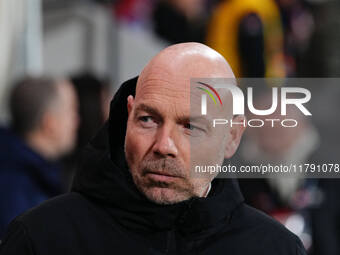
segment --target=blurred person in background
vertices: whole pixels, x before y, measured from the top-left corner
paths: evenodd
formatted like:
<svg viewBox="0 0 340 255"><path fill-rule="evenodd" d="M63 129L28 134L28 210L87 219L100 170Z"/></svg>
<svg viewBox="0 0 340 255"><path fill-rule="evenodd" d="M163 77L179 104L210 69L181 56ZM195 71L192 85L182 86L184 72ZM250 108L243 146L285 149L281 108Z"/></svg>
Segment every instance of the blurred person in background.
<svg viewBox="0 0 340 255"><path fill-rule="evenodd" d="M77 162L84 148L87 144L95 135L100 128L108 118L109 116L110 101L112 97L109 80L104 78L100 78L90 72L82 72L71 77L72 84L76 92L79 104L79 126L77 132L77 140L75 148L72 153L63 158L64 177L68 187L70 186L77 164Z"/></svg>
<svg viewBox="0 0 340 255"><path fill-rule="evenodd" d="M215 49L227 59L235 73L235 77L283 77L286 75L283 51L283 37L281 21L279 10L274 0L224 0L217 5L212 15L208 28L206 40L207 45Z"/></svg>
<svg viewBox="0 0 340 255"><path fill-rule="evenodd" d="M71 81L74 86L78 98L79 104L79 111L80 121L78 131L77 148L82 147L86 145L91 138L96 134L99 129L109 117L109 110L111 98L110 83L107 79L97 77L89 72L84 72L71 77Z"/></svg>
<svg viewBox="0 0 340 255"><path fill-rule="evenodd" d="M203 0L160 0L155 5L152 16L155 34L164 40L170 43L193 42L204 42L205 38L207 18L207 14L205 11Z"/></svg>
<svg viewBox="0 0 340 255"><path fill-rule="evenodd" d="M155 0L113 0L113 6L112 4L113 11L117 20L121 22L127 23L131 25L142 26L147 25Z"/></svg>
<svg viewBox="0 0 340 255"><path fill-rule="evenodd" d="M310 9L314 19L313 33L310 40L309 44L301 61L302 63L299 67L299 75L302 77L340 77L340 46L339 48L340 38L339 32L340 24L340 1L334 0L308 0L311 7Z"/></svg>
<svg viewBox="0 0 340 255"><path fill-rule="evenodd" d="M305 246L306 250L310 250L312 243L311 222L310 209L316 206L320 203L318 194L319 190L316 179L306 179L303 173L299 174L297 173L291 176L277 175L267 174L266 178L243 179L239 179L240 186L246 201L251 205L267 213L275 218L285 225L293 232L300 237ZM270 164L274 166L287 165L293 164L298 165L308 163L316 163L318 160L318 152L320 149L320 139L318 131L297 108L287 107L287 114L283 119L295 119L299 124L295 127L287 127L277 124L273 127L267 123L262 128L249 128L248 132L240 149L240 161L242 165L265 165ZM258 108L263 109L267 109L271 101L270 97L259 95L259 98L255 101ZM255 117L263 120L268 119L283 120L279 110L270 115ZM304 225L303 230L295 231L296 224L292 226L288 223L292 219L300 219L299 224ZM254 119L254 116L248 116L249 119Z"/></svg>
<svg viewBox="0 0 340 255"><path fill-rule="evenodd" d="M304 61L305 55L309 48L312 36L314 32L315 26L315 20L312 14L311 9L311 5L307 1L303 0L276 0L280 10L281 17L284 34L284 50L286 69L288 77L301 76L303 70L306 70L309 63Z"/></svg>
<svg viewBox="0 0 340 255"><path fill-rule="evenodd" d="M12 122L10 129L0 128L0 237L2 236L8 223L19 214L49 198L57 195L63 192L63 186L60 177L60 170L56 162L58 158L74 149L78 122L76 94L71 84L66 81L57 81L47 77L27 77L16 83L11 93L9 105Z"/></svg>

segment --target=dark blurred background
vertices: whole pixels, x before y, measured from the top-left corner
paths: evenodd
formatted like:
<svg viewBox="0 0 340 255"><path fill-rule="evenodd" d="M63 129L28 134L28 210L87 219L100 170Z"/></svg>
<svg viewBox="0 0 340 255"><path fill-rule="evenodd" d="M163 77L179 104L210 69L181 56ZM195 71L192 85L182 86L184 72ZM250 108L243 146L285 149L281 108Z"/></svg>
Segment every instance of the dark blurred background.
<svg viewBox="0 0 340 255"><path fill-rule="evenodd" d="M340 1L334 0L91 0L0 0L0 7L0 230L0 240L9 221L17 215L49 198L67 191L83 148L108 117L109 104L114 92L123 81L138 75L147 62L162 49L174 43L194 41L204 43L220 52L229 62L237 77L272 78L296 78L303 77L338 78L340 73ZM309 254L340 254L340 201L336 198L340 190L340 182L336 179L308 179L300 176L290 180L269 178L240 180L241 188L248 203L278 219L301 238ZM340 93L336 78L330 85L313 88L318 100L312 107L318 117L311 121L301 119L302 125L294 132L276 129L247 132L237 157L238 162L258 163L259 159L268 162L296 160L303 163L339 159L338 121L333 118L340 106L337 97Z"/></svg>

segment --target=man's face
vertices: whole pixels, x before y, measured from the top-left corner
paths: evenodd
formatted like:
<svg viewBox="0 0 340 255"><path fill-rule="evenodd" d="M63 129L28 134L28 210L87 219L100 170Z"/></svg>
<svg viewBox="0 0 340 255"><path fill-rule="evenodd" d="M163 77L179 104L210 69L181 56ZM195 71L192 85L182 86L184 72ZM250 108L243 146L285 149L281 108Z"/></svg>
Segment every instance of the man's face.
<svg viewBox="0 0 340 255"><path fill-rule="evenodd" d="M190 107L190 99L200 103L200 93L196 90L197 95L193 95L189 85L190 81L179 78L177 79L163 72L154 72L141 82L141 89L137 90L136 98L128 96L128 109L129 115L125 143L125 154L134 181L137 187L149 200L161 204L171 204L186 200L194 196L204 196L210 183L214 176L209 174L197 178L189 172L193 169L192 162L202 165L221 164L225 156L225 147L230 140L230 136L226 128L213 128L210 121L201 115L196 115Z"/></svg>

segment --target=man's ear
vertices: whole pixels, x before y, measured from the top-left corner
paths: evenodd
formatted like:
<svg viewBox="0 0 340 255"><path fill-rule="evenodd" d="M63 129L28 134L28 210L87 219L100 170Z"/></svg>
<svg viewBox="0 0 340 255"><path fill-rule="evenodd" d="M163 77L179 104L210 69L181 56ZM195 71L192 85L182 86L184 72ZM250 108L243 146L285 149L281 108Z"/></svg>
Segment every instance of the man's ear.
<svg viewBox="0 0 340 255"><path fill-rule="evenodd" d="M127 105L128 117L132 111L134 103L134 97L131 95L130 94L127 98Z"/></svg>
<svg viewBox="0 0 340 255"><path fill-rule="evenodd" d="M237 123L232 125L232 127L230 127L227 141L225 151L225 155L223 156L228 159L232 157L236 151L240 143L241 138L244 131L246 127L246 119L244 115L238 115L233 118L233 123Z"/></svg>

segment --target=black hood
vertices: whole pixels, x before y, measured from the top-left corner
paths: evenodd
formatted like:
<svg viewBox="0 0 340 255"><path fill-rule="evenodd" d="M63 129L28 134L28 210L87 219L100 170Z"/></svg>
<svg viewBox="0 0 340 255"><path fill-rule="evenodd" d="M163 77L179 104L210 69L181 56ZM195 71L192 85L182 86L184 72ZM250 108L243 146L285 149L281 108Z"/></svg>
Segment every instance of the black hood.
<svg viewBox="0 0 340 255"><path fill-rule="evenodd" d="M198 232L216 225L220 222L225 221L232 216L233 211L243 202L243 198L238 187L237 182L231 179L215 179L212 183L212 188L207 198L193 198L187 201L172 205L159 205L150 201L142 194L138 191L133 182L125 159L124 150L124 142L126 130L127 116L127 97L130 95L135 95L135 89L138 77L122 83L122 85L115 95L111 103L109 120L90 143L86 149L81 163L74 179L72 190L80 193L90 200L100 205L124 226L136 229L155 231L177 227L186 231L194 232Z"/></svg>

